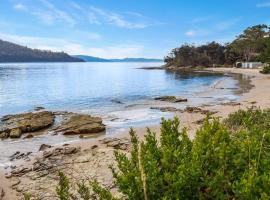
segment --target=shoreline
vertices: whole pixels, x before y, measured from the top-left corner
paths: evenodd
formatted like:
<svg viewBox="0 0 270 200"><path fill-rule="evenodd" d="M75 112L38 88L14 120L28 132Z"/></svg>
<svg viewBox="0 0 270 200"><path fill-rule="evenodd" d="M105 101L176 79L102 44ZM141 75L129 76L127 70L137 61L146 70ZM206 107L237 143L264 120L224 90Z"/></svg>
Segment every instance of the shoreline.
<svg viewBox="0 0 270 200"><path fill-rule="evenodd" d="M68 164L69 167L65 166L63 170L69 175L73 175L75 178L79 178L83 175L90 174L90 178L97 178L104 186L113 187L111 179L112 179L108 166L113 160L113 152L116 146L108 146L109 143L103 143L108 136L102 136L91 140L83 140L70 144L69 147L73 147L80 148L80 153L72 154L67 157L63 156L54 158L68 162L71 158L74 164ZM253 69L218 68L210 68L205 71L240 74L251 76L250 80L253 87L247 92L242 94L238 101L236 101L242 105L231 105L227 104L219 105L206 105L202 108L215 112L219 112L213 115L222 119L229 114L238 110L253 106L264 108L270 107L270 99L267 94L269 94L270 90L268 83L270 79L270 76L261 74L260 75L259 70ZM0 169L0 182L3 183L0 187L0 194L2 186L5 192L6 199L12 199L8 195L11 193L21 196L22 192L30 190L31 184L28 186L30 182L41 184L45 187L38 190L40 192L51 193L56 181L55 176L51 177L44 176L39 179L32 180L30 177L37 174L36 172L32 172L24 174L20 177L14 177L7 179L2 174L9 170L4 171ZM196 129L201 125L197 122L205 118L205 115L200 113L174 112L173 115L179 117L182 125L188 128L188 131L191 138L195 136ZM44 152L39 152L30 157L31 162L19 161L15 164L30 168L36 160L42 158ZM128 131L126 130L109 136L123 141L128 138ZM134 129L141 140L145 133L145 127L140 127ZM148 127L159 135L160 124ZM50 189L45 189L49 185L48 180L55 180ZM51 148L50 151L51 151L59 146ZM13 190L9 188L13 184ZM72 171L76 171L76 176ZM16 183L14 187L14 182Z"/></svg>

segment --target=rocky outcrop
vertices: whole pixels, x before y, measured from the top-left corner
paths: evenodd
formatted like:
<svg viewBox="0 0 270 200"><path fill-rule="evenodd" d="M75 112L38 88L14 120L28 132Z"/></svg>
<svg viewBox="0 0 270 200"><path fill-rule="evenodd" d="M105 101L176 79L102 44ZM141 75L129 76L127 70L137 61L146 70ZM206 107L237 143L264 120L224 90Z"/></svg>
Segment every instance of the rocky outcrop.
<svg viewBox="0 0 270 200"><path fill-rule="evenodd" d="M68 120L55 129L54 130L63 134L66 135L84 134L99 133L105 131L105 126L102 122L102 119L99 117L93 117L89 115L81 114L75 114L68 119L70 120Z"/></svg>
<svg viewBox="0 0 270 200"><path fill-rule="evenodd" d="M52 112L46 111L39 111L41 112L36 112L26 113L14 115L7 115L0 119L0 138L9 138L7 137L14 138L20 138L23 133L34 132L48 127L52 125L54 121L54 115Z"/></svg>
<svg viewBox="0 0 270 200"><path fill-rule="evenodd" d="M212 115L217 113L217 111L215 111L205 110L198 107L193 107L187 106L189 107L186 107L184 111L190 113L198 113L206 115Z"/></svg>
<svg viewBox="0 0 270 200"><path fill-rule="evenodd" d="M159 110L162 112L183 112L183 110L175 108L176 107L150 107L150 109Z"/></svg>
<svg viewBox="0 0 270 200"><path fill-rule="evenodd" d="M155 100L164 101L175 103L181 102L185 102L189 101L185 98L183 98L172 96L160 96L162 97L158 97L154 98Z"/></svg>
<svg viewBox="0 0 270 200"><path fill-rule="evenodd" d="M121 138L123 139L117 138L105 138L99 141L103 144L106 144L107 147L111 147L115 149L123 150L127 150L129 148L130 144L130 140L126 138Z"/></svg>

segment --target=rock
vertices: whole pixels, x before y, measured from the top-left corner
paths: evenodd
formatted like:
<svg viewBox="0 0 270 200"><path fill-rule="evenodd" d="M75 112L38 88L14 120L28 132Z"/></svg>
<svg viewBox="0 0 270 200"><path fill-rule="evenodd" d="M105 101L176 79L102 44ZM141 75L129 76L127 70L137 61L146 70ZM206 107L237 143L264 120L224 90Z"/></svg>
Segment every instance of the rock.
<svg viewBox="0 0 270 200"><path fill-rule="evenodd" d="M63 147L59 147L54 149L50 151L44 151L43 154L43 158L48 158L54 156L65 155L74 154L80 151L82 149L79 147L70 147L69 146L62 148Z"/></svg>
<svg viewBox="0 0 270 200"><path fill-rule="evenodd" d="M164 101L176 103L179 102L185 102L189 101L185 98L181 98L173 96L160 96L162 97L158 97L154 98L155 100Z"/></svg>
<svg viewBox="0 0 270 200"><path fill-rule="evenodd" d="M18 151L16 152L12 155L10 157L10 161L21 159L26 159L24 160L29 159L29 155L33 153L32 152L22 153Z"/></svg>
<svg viewBox="0 0 270 200"><path fill-rule="evenodd" d="M43 151L47 149L53 147L51 145L43 144L42 144L39 149L39 151Z"/></svg>
<svg viewBox="0 0 270 200"><path fill-rule="evenodd" d="M238 102L225 102L227 103L222 103L222 105L236 106L240 106L242 104Z"/></svg>
<svg viewBox="0 0 270 200"><path fill-rule="evenodd" d="M31 168L23 167L22 167L11 171L11 175L14 177L20 177L29 172L33 170Z"/></svg>
<svg viewBox="0 0 270 200"><path fill-rule="evenodd" d="M12 138L20 138L22 134L22 133L21 129L17 128L16 129L12 129L10 132L9 137Z"/></svg>
<svg viewBox="0 0 270 200"><path fill-rule="evenodd" d="M25 139L29 139L34 137L34 135L32 134L28 134L24 137L22 138Z"/></svg>
<svg viewBox="0 0 270 200"><path fill-rule="evenodd" d="M117 138L105 138L101 140L100 140L102 144L106 144L107 147L111 147L115 149L126 150L127 150L130 145L130 141L128 139L124 138L121 139Z"/></svg>
<svg viewBox="0 0 270 200"><path fill-rule="evenodd" d="M212 115L217 113L217 111L214 111L204 110L198 107L188 107L190 106L186 107L184 111L190 113L199 113L205 115Z"/></svg>
<svg viewBox="0 0 270 200"><path fill-rule="evenodd" d="M16 138L20 137L20 135L24 133L37 131L48 127L53 124L54 120L54 115L52 112L46 111L41 111L39 112L33 112L14 115L9 115L5 116L0 119L0 134L4 133L8 133L10 137Z"/></svg>
<svg viewBox="0 0 270 200"><path fill-rule="evenodd" d="M70 119L65 122L55 129L56 132L60 132L64 134L65 135L84 134L99 133L104 131L105 130L105 126L102 122L102 119L98 117L93 117L89 115L81 114L74 114L74 115L70 117Z"/></svg>
<svg viewBox="0 0 270 200"><path fill-rule="evenodd" d="M160 110L162 112L182 112L182 110L180 109L178 109L174 107L150 107L150 109Z"/></svg>
<svg viewBox="0 0 270 200"><path fill-rule="evenodd" d="M41 106L38 106L34 108L34 111L38 111L46 109L45 108Z"/></svg>
<svg viewBox="0 0 270 200"><path fill-rule="evenodd" d="M5 195L5 191L4 190L0 188L1 192L0 193L0 200L4 200Z"/></svg>
<svg viewBox="0 0 270 200"><path fill-rule="evenodd" d="M5 132L1 132L3 133L0 133L0 139L5 139L9 137L9 133Z"/></svg>
<svg viewBox="0 0 270 200"><path fill-rule="evenodd" d="M124 104L124 103L117 99L112 99L111 102L119 104Z"/></svg>

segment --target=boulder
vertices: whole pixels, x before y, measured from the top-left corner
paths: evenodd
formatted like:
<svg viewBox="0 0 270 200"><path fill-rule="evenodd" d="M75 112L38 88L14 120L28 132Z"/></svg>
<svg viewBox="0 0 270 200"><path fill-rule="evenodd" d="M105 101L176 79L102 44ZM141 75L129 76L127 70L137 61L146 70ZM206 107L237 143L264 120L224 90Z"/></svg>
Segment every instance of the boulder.
<svg viewBox="0 0 270 200"><path fill-rule="evenodd" d="M93 117L89 115L81 114L74 114L74 115L70 117L70 119L65 122L55 129L56 132L60 132L65 135L85 134L98 133L102 132L105 130L105 126L102 122L102 119L98 117Z"/></svg>
<svg viewBox="0 0 270 200"><path fill-rule="evenodd" d="M0 134L6 136L7 134L11 137L14 138L18 138L24 133L37 131L46 128L50 126L54 123L54 115L52 112L46 111L41 111L39 112L34 112L19 114L13 115L9 115L5 116L0 119Z"/></svg>
<svg viewBox="0 0 270 200"><path fill-rule="evenodd" d="M10 132L10 136L9 134L10 138L20 138L22 134L22 132L20 128L14 128L16 129L12 129Z"/></svg>
<svg viewBox="0 0 270 200"><path fill-rule="evenodd" d="M7 132L3 132L1 133L0 134L0 139L5 139L9 137L9 133Z"/></svg>
<svg viewBox="0 0 270 200"><path fill-rule="evenodd" d="M189 101L185 98L183 98L172 96L160 96L162 97L158 97L154 98L155 100L164 101L175 103L181 102L185 102Z"/></svg>

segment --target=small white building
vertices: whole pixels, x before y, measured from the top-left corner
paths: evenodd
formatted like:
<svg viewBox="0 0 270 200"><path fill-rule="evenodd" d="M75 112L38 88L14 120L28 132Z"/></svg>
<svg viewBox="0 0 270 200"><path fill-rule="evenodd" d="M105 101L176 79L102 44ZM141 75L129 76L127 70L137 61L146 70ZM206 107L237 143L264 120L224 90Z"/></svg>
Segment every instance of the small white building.
<svg viewBox="0 0 270 200"><path fill-rule="evenodd" d="M241 68L252 69L256 69L264 67L264 64L260 62L237 62L236 65L237 68Z"/></svg>

